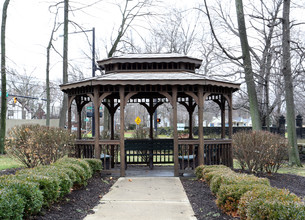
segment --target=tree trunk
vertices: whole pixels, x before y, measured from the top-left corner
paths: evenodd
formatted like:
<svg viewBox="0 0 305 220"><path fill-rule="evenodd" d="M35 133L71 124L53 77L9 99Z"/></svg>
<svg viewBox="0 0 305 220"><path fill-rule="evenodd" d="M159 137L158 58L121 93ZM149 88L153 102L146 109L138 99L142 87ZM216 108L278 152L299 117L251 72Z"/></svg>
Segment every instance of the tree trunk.
<svg viewBox="0 0 305 220"><path fill-rule="evenodd" d="M63 53L63 84L68 83L68 27L69 21L68 17L69 11L69 0L64 0L64 34ZM64 93L64 96L61 109L60 114L59 126L63 128L64 126L65 128L66 120L66 116L68 108L68 98L66 93Z"/></svg>
<svg viewBox="0 0 305 220"><path fill-rule="evenodd" d="M257 96L255 88L254 76L253 75L251 60L248 42L245 22L243 8L243 1L241 0L235 0L236 6L236 10L238 23L238 27L241 45L243 58L243 65L245 73L245 77L250 106L250 112L252 120L252 126L253 130L260 130L262 129L259 110Z"/></svg>
<svg viewBox="0 0 305 220"><path fill-rule="evenodd" d="M0 154L4 154L4 146L6 127L6 115L7 107L6 86L6 62L5 39L6 29L7 11L10 0L5 0L4 4L3 5L2 17L1 32L1 80L2 78L1 85L1 93L2 91L1 100L1 115L0 134Z"/></svg>
<svg viewBox="0 0 305 220"><path fill-rule="evenodd" d="M49 79L50 65L50 51L52 43L53 34L54 32L52 31L51 37L47 47L47 56L46 73L46 95L47 101L46 118L46 126L50 126L50 83Z"/></svg>
<svg viewBox="0 0 305 220"><path fill-rule="evenodd" d="M50 82L49 78L50 70L50 54L52 46L53 39L54 33L56 30L57 16L57 12L54 21L54 25L51 34L48 44L47 49L47 55L46 72L46 95L47 101L46 118L46 126L50 126L50 111L51 113L50 106L51 101L50 98Z"/></svg>
<svg viewBox="0 0 305 220"><path fill-rule="evenodd" d="M282 70L284 78L285 87L286 109L286 114L287 127L288 139L290 147L289 154L289 163L292 165L302 166L300 161L298 149L297 144L296 130L295 119L295 112L294 95L292 77L291 66L290 43L290 23L289 19L290 15L290 0L283 0L283 17L282 21L283 29L282 43L283 53L283 70Z"/></svg>

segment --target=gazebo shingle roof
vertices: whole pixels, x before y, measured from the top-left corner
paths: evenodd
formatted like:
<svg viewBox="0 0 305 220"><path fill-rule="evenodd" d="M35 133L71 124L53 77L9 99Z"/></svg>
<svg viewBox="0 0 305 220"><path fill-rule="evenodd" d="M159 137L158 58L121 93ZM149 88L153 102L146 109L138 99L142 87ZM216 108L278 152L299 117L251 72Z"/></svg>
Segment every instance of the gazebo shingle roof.
<svg viewBox="0 0 305 220"><path fill-rule="evenodd" d="M79 82L74 82L61 85L62 90L74 88L81 86L94 85L100 84L101 85L105 85L109 84L114 85L147 85L145 84L154 85L165 85L163 84L172 85L205 85L209 85L225 87L231 88L234 90L238 90L241 84L237 83L234 83L216 80L208 79L204 76L200 74L186 72L128 72L116 72L108 74L86 79Z"/></svg>

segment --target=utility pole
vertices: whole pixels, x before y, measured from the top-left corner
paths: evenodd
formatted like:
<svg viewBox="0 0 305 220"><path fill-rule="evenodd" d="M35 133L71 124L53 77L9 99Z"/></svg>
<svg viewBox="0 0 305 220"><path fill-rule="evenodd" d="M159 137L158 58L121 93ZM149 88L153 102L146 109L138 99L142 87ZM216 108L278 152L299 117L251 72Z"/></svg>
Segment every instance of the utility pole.
<svg viewBox="0 0 305 220"><path fill-rule="evenodd" d="M94 27L90 30L84 30L76 32L68 33L71 34L75 34L88 32L92 32L92 59L91 57L92 65L92 77L95 77L95 72L98 68L96 67L95 58L95 29ZM92 132L92 136L95 136L95 123L94 106L92 102Z"/></svg>

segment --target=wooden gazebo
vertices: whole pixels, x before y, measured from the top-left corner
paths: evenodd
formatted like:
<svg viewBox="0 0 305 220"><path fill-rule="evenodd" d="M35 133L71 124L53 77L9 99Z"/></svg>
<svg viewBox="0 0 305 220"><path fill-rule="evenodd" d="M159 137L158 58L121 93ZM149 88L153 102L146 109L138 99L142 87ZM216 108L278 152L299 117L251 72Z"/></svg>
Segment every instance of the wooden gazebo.
<svg viewBox="0 0 305 220"><path fill-rule="evenodd" d="M126 163L135 162L131 157L137 155L136 151L146 149L149 163L174 163L174 176L182 174L201 164L224 164L228 166L233 166L231 142L232 132L232 94L239 89L240 84L207 79L194 71L200 67L202 60L178 54L129 54L98 61L99 67L103 69L106 74L76 82L68 83L60 86L61 90L68 95L68 129L71 129L71 105L74 100L76 104L78 115L78 127L76 146L78 157L101 158L104 164L104 172L109 173L119 172L121 176L125 176ZM139 140L128 142L124 139L124 110L127 103L139 103L146 108L150 116L150 140L144 141ZM173 125L173 139L167 140L153 140L153 115L158 106L168 101L172 105ZM212 100L219 105L221 112L222 131L220 140L204 140L203 124L204 104L205 100ZM87 103L93 103L95 119L95 139L81 139L81 110ZM185 106L189 114L189 139L178 139L177 122L177 104ZM101 140L100 135L100 122L99 111L101 103L109 110L111 123L111 135L110 140ZM119 109L120 116L120 140L114 140L114 114ZM193 139L192 122L193 114L196 106L198 106L198 139ZM225 118L226 106L228 110L228 138L226 139L226 127ZM160 160L162 155L167 156Z"/></svg>

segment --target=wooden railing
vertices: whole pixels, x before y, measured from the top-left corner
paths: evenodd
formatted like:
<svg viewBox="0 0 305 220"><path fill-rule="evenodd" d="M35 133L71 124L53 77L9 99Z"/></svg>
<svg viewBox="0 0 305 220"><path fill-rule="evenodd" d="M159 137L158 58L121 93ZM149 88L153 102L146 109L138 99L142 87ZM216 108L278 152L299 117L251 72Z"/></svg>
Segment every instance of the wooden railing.
<svg viewBox="0 0 305 220"><path fill-rule="evenodd" d="M148 164L151 166L154 164L174 164L173 147L173 139L168 139L163 143L166 140L158 139L155 140L137 140L140 141L137 145L132 145L132 141L128 143L125 140L125 154L126 164ZM219 140L204 140L204 164L211 165L222 164L231 167L233 166L232 149L232 140L228 139L223 139ZM179 171L180 173L191 172L198 164L198 152L199 140L181 139L178 142L178 151ZM113 170L120 170L120 140L100 140L99 144L101 152L100 158L103 164L104 172L113 173ZM94 144L94 140L81 139L76 141L76 156L80 158L94 158L95 153ZM143 156L143 158L139 157Z"/></svg>
<svg viewBox="0 0 305 220"><path fill-rule="evenodd" d="M184 139L180 139L179 141L178 139L178 153L179 169L179 173L193 172L193 170L198 164L198 152L199 140Z"/></svg>
<svg viewBox="0 0 305 220"><path fill-rule="evenodd" d="M231 167L233 166L232 147L232 140L230 139L222 139L218 140L204 140L204 152L205 156L204 160L204 164L208 165L212 165L221 164Z"/></svg>
<svg viewBox="0 0 305 220"><path fill-rule="evenodd" d="M76 140L75 144L76 152L76 157L81 158L94 158L94 140L84 139L79 139L81 140Z"/></svg>
<svg viewBox="0 0 305 220"><path fill-rule="evenodd" d="M101 160L103 164L103 170L106 171L112 170L113 173L113 169L119 169L120 159L120 141L118 140L100 140L99 143L101 154L99 157ZM76 140L76 157L81 158L95 158L95 155L94 140L89 139L83 139L79 140Z"/></svg>
<svg viewBox="0 0 305 220"><path fill-rule="evenodd" d="M125 152L126 164L148 164L152 169L154 164L169 164L174 163L173 154L173 140L171 139L130 139L125 141Z"/></svg>

